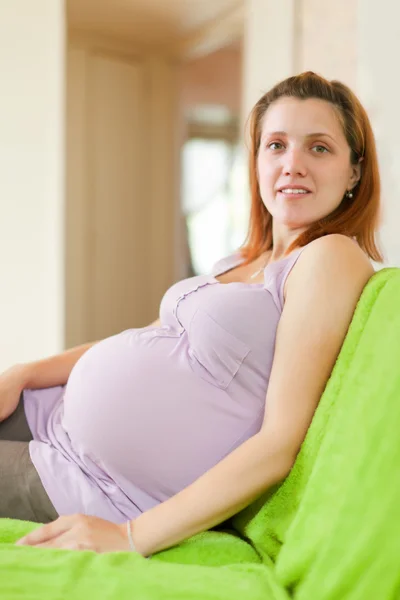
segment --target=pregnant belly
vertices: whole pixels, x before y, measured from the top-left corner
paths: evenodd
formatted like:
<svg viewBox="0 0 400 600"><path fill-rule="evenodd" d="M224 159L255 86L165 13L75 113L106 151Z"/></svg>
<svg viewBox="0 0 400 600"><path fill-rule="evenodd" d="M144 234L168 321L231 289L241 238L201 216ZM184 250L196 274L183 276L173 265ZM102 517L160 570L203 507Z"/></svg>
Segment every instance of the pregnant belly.
<svg viewBox="0 0 400 600"><path fill-rule="evenodd" d="M248 429L254 418L245 407L232 400L227 392L203 380L189 367L187 334L177 337L140 338L139 330L129 330L98 343L83 355L72 371L65 391L63 424L75 449L82 457L87 456L114 478L131 482L153 496L162 499L176 493L214 465L229 451Z"/></svg>

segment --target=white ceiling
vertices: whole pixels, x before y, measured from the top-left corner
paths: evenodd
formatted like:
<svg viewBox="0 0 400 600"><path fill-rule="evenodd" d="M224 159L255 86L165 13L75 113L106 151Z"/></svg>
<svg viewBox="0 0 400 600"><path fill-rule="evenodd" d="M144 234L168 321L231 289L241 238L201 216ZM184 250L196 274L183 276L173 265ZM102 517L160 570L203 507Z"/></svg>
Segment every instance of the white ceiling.
<svg viewBox="0 0 400 600"><path fill-rule="evenodd" d="M243 6L243 0L67 0L67 14L69 27L73 30L88 31L94 33L127 39L131 41L148 45L161 45L173 43L190 37L206 27L218 27L218 22L222 20L233 11Z"/></svg>

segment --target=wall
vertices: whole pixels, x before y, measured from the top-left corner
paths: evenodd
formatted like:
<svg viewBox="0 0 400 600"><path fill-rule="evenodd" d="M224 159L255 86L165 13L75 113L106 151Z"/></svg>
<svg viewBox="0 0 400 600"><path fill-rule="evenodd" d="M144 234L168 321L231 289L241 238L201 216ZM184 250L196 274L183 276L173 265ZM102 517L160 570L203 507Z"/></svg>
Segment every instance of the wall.
<svg viewBox="0 0 400 600"><path fill-rule="evenodd" d="M358 4L356 0L338 0L329 3L318 0L282 0L278 3L273 0L247 0L247 13L245 31L244 54L243 118L244 120L259 97L279 81L294 74L309 70L313 70L330 79L339 78L352 87L357 85L357 44Z"/></svg>
<svg viewBox="0 0 400 600"><path fill-rule="evenodd" d="M182 77L181 100L183 109L202 104L211 104L224 105L235 115L240 115L241 109L242 63L242 50L239 43L187 63L182 67Z"/></svg>
<svg viewBox="0 0 400 600"><path fill-rule="evenodd" d="M0 371L17 362L29 361L61 350L64 340L64 286L63 275L64 253L63 221L64 199L64 126L64 9L62 0L14 0L0 3L0 34L1 44L0 63L1 83L0 106L0 162L1 166L0 189L0 254L1 258L0 291L1 304L0 319L1 342L0 351Z"/></svg>
<svg viewBox="0 0 400 600"><path fill-rule="evenodd" d="M147 325L158 317L159 304L165 291L176 279L176 254L178 250L177 217L179 203L178 188L178 172L177 67L168 57L148 55L145 51L103 38L71 35L68 46L67 159L66 346L105 338L124 330Z"/></svg>
<svg viewBox="0 0 400 600"><path fill-rule="evenodd" d="M385 266L393 266L400 267L400 204L399 200L400 190L400 182L399 178L400 164L399 141L400 137L399 100L400 87L397 72L397 64L400 51L400 7L389 0L381 0L378 4L367 0L359 0L358 53L358 93L370 116L376 139L381 176L383 209L382 214L382 226L380 234L385 258Z"/></svg>
<svg viewBox="0 0 400 600"><path fill-rule="evenodd" d="M295 60L295 71L300 72L307 70L312 70L330 79L338 78L351 87L355 88L357 84L357 31L358 16L357 12L358 4L356 0L337 0L333 3L327 3L320 0L302 0L297 5L299 9L296 18L296 34L299 38Z"/></svg>

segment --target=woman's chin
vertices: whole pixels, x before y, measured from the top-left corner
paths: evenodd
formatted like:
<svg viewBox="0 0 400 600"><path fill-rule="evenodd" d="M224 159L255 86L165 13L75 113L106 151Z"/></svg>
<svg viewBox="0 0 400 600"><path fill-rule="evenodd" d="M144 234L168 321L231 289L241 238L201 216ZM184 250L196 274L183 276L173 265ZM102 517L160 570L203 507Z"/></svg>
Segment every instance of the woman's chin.
<svg viewBox="0 0 400 600"><path fill-rule="evenodd" d="M287 214L283 215L281 214L274 217L273 218L275 225L279 225L288 229L293 230L303 230L307 228L315 222L317 218L304 217L299 215Z"/></svg>

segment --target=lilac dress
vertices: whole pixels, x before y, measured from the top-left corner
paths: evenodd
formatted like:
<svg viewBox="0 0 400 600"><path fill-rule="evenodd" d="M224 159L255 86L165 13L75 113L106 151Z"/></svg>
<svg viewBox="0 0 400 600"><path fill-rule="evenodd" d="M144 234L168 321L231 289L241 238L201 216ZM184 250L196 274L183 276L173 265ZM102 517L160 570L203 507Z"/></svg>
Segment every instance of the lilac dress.
<svg viewBox="0 0 400 600"><path fill-rule="evenodd" d="M116 523L131 519L171 497L197 479L261 428L278 324L283 306L283 287L287 276L303 249L297 249L287 257L266 267L264 271L264 283L220 283L215 277L243 262L238 253L218 261L210 274L192 277L173 284L163 296L160 307L161 326L129 329L101 341L88 350L76 363L65 386L24 391L24 408L34 439L30 443L30 456L58 515L80 513L98 516Z"/></svg>

